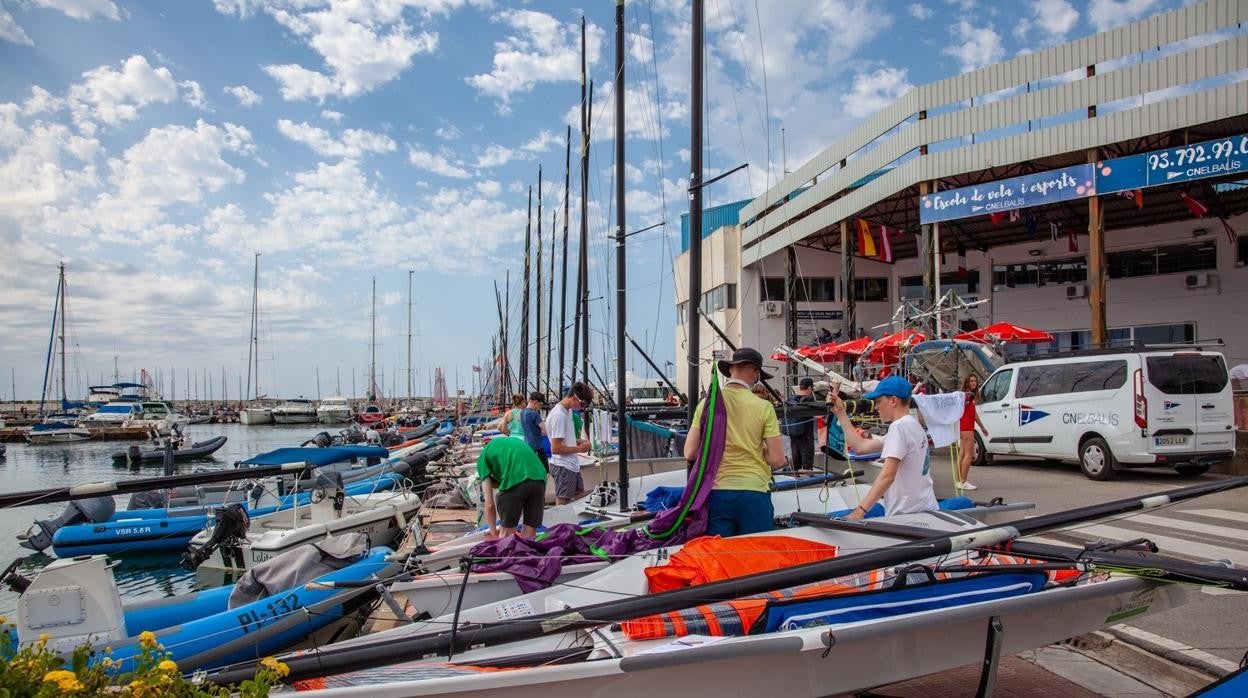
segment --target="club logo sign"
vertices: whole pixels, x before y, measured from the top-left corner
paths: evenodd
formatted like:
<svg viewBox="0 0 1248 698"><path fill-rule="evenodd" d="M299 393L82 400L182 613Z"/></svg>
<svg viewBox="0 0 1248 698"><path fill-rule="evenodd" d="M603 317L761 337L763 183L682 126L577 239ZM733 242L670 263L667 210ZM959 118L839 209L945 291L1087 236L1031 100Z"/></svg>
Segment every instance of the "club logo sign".
<svg viewBox="0 0 1248 698"><path fill-rule="evenodd" d="M1050 413L1019 404L1019 427L1024 426L1048 416Z"/></svg>
<svg viewBox="0 0 1248 698"><path fill-rule="evenodd" d="M1163 401L1163 411L1168 411L1172 409L1180 407L1182 403L1167 401Z"/></svg>

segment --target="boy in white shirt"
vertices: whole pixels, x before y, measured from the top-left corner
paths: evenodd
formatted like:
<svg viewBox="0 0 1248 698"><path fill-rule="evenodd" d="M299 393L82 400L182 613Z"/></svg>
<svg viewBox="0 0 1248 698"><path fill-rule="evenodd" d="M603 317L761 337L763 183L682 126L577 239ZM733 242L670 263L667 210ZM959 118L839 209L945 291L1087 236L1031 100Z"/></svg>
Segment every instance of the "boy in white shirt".
<svg viewBox="0 0 1248 698"><path fill-rule="evenodd" d="M910 413L911 387L908 381L899 376L891 376L879 382L875 390L863 396L874 401L876 410L882 419L891 423L883 440L861 436L849 420L844 404L834 393L829 393L828 402L844 431L847 445L860 453L878 452L885 465L860 504L847 518L862 519L874 504L882 500L886 515L912 513L939 509L930 472L930 455L926 433L915 417Z"/></svg>
<svg viewBox="0 0 1248 698"><path fill-rule="evenodd" d="M584 484L580 474L580 463L576 455L590 451L590 442L586 439L577 439L571 409L584 409L592 403L592 394L586 385L578 381L571 386L567 395L549 411L545 421L546 433L551 443L551 454L549 458L550 474L555 484L556 504L565 504L585 494Z"/></svg>

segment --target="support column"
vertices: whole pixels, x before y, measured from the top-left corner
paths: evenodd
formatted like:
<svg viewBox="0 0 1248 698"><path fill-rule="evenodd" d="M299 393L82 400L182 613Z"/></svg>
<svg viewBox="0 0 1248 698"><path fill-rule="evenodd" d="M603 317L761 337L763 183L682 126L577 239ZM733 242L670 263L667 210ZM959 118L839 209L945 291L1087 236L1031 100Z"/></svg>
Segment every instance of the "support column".
<svg viewBox="0 0 1248 698"><path fill-rule="evenodd" d="M796 314L797 292L797 273L796 248L793 244L786 248L785 305L785 345L795 349L797 345L797 321ZM787 376L793 377L796 373L796 362L790 361L785 363Z"/></svg>
<svg viewBox="0 0 1248 698"><path fill-rule="evenodd" d="M924 310L934 308L936 301L936 288L938 275L940 271L936 262L936 247L935 232L932 224L921 225L921 238L919 254L922 272L922 278L924 289ZM936 320L934 314L927 322L927 332L931 337L936 337ZM920 197L928 195L932 190L932 182L920 182Z"/></svg>
<svg viewBox="0 0 1248 698"><path fill-rule="evenodd" d="M1088 216L1089 252L1088 263L1091 342L1095 346L1106 346L1109 340L1108 335L1106 304L1106 273L1104 231L1104 215L1099 196L1093 196L1088 199ZM1088 161L1095 164L1097 154L1095 150L1089 150Z"/></svg>
<svg viewBox="0 0 1248 698"><path fill-rule="evenodd" d="M848 221L842 220L840 224L840 252L842 259L842 278L841 293L843 312L842 331L842 341L846 341L856 338L855 333L857 332L854 257L856 246L850 237Z"/></svg>

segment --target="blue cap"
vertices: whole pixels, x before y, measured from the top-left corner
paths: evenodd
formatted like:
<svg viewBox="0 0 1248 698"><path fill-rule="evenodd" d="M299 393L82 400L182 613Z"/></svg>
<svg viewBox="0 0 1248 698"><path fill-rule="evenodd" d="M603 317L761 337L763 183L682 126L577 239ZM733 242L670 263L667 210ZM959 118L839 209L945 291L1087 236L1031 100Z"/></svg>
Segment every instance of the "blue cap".
<svg viewBox="0 0 1248 698"><path fill-rule="evenodd" d="M886 378L879 382L876 388L872 391L863 396L864 398L872 400L882 396L892 396L904 399L911 399L912 391L909 381L900 376L894 375Z"/></svg>

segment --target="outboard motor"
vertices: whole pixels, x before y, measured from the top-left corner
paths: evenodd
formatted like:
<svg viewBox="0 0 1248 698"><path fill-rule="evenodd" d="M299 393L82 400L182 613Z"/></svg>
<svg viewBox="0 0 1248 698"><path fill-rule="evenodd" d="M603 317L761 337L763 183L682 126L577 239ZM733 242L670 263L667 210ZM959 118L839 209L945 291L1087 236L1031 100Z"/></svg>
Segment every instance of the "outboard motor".
<svg viewBox="0 0 1248 698"><path fill-rule="evenodd" d="M314 436L313 438L302 443L301 446L306 446L311 445L317 448L325 448L333 445L334 440L328 432L322 431Z"/></svg>
<svg viewBox="0 0 1248 698"><path fill-rule="evenodd" d="M109 520L115 512L116 503L109 495L80 500L71 501L63 513L55 518L35 522L26 533L18 535L20 545L33 551L43 551L51 546L54 533L63 526L87 522L100 523Z"/></svg>
<svg viewBox="0 0 1248 698"><path fill-rule="evenodd" d="M184 569L193 571L216 552L219 547L227 565L241 569L245 568L241 545L246 541L250 520L246 508L236 503L215 511L216 521L211 538L200 548L183 554L180 565Z"/></svg>
<svg viewBox="0 0 1248 698"><path fill-rule="evenodd" d="M136 464L142 462L142 449L136 444L132 444L127 448L126 455L127 464Z"/></svg>

